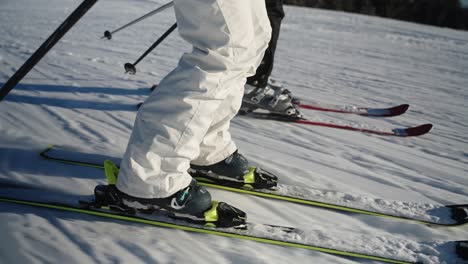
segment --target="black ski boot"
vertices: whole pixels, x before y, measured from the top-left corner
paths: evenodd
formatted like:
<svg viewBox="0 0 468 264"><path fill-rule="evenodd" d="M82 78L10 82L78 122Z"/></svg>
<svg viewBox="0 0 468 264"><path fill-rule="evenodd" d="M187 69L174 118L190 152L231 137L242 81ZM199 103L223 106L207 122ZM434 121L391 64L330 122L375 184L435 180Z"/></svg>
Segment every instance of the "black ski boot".
<svg viewBox="0 0 468 264"><path fill-rule="evenodd" d="M269 172L250 166L246 158L236 151L224 160L213 165L203 166L191 164L191 167L188 172L194 177L201 182L213 182L222 185L233 187L251 189L274 189L277 185L277 177Z"/></svg>
<svg viewBox="0 0 468 264"><path fill-rule="evenodd" d="M99 208L108 207L112 210L127 214L134 214L138 213L151 214L153 213L165 215L173 219L177 219L187 221L192 223L209 225L219 227L233 227L244 226L246 219L246 214L242 211L225 203L212 201L210 193L203 187L199 185L194 178L189 185L176 193L166 198L154 198L150 199L131 196L121 191L115 186L118 169L116 165L109 161L105 161L105 166L106 174L109 185L98 185L95 189L95 200L92 206Z"/></svg>
<svg viewBox="0 0 468 264"><path fill-rule="evenodd" d="M189 185L169 197L161 198L150 198L152 199L135 197L127 194L115 188L115 194L123 204L127 207L145 211L157 210L162 209L179 214L197 214L205 211L211 208L212 202L210 193L203 187L198 185L196 180L194 178Z"/></svg>

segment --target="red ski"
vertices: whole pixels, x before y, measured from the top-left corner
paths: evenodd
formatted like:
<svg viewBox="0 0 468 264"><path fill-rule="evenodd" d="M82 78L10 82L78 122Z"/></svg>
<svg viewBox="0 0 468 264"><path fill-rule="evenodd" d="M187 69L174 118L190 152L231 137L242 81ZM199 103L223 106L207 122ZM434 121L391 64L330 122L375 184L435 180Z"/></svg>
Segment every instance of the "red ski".
<svg viewBox="0 0 468 264"><path fill-rule="evenodd" d="M299 103L297 106L304 109L311 110L327 112L341 113L348 114L355 114L364 116L375 117L389 117L398 116L403 114L409 109L409 104L402 104L397 106L386 108L371 108L365 107L343 106L333 106L323 105L315 104L317 105ZM154 84L151 88L151 91L153 91L157 88L158 84Z"/></svg>
<svg viewBox="0 0 468 264"><path fill-rule="evenodd" d="M406 137L420 136L426 134L432 129L433 125L431 124L426 124L414 127L404 128L396 128L389 131L382 131L370 129L354 127L350 126L326 123L309 121L310 120L296 120L295 123L310 125L327 127L347 130L354 131L362 132L372 134L389 136Z"/></svg>
<svg viewBox="0 0 468 264"><path fill-rule="evenodd" d="M304 119L294 119L281 115L269 113L261 113L253 112L246 115L247 116L259 119L275 120L280 121L300 124L317 126L333 128L360 132L385 136L407 137L411 137L420 136L428 133L432 129L433 125L431 124L426 124L414 127L400 128L395 128L391 130L382 130L366 128L348 125L341 125L332 123L320 122L313 121Z"/></svg>

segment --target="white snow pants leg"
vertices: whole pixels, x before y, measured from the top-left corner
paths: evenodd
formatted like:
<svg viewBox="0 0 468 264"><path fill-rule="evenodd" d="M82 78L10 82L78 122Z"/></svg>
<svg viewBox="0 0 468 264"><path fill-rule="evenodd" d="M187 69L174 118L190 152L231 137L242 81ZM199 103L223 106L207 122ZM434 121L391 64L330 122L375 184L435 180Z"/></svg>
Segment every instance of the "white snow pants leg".
<svg viewBox="0 0 468 264"><path fill-rule="evenodd" d="M187 172L191 162L198 165L210 165L223 160L237 150L228 131L231 119L239 109L243 94L243 88L247 77L254 74L271 37L271 28L266 12L264 0L173 0L180 36L194 46L192 52L182 56L176 68L162 80L158 87L145 102L138 112L130 140L123 158L117 184L118 189L132 196L144 198L166 198L189 185L191 177Z"/></svg>

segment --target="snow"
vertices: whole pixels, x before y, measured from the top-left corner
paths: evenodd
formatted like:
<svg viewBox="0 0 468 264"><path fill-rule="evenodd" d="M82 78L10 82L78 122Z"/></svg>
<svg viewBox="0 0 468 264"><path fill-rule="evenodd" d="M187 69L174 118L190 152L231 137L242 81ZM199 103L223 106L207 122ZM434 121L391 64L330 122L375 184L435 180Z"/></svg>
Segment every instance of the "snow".
<svg viewBox="0 0 468 264"><path fill-rule="evenodd" d="M332 195L345 194L347 198L362 201L400 201L404 205L415 203L435 205L468 203L468 129L467 125L468 73L468 33L464 32L366 16L287 6L280 38L273 77L306 102L377 107L408 103L412 106L404 116L383 119L309 111L303 113L312 120L390 129L432 122L436 126L430 133L418 138L393 138L325 128L236 117L232 123L232 134L241 152L253 162L280 176L280 183L321 190ZM105 181L102 171L42 160L37 153L50 144L73 147L87 152L120 157L125 149L136 112L134 107L149 94L148 89L174 67L181 54L191 49L174 33L138 66L136 76L124 75L123 63L135 61L176 19L170 9L114 35L111 41L99 39L105 30L112 30L166 3L162 0L98 1L89 12L26 77L0 105L0 194L46 197L54 196L64 200L90 194L95 185ZM134 224L71 213L0 203L0 228L3 238L0 244L0 263L117 263L373 263L310 251ZM451 257L452 248L444 241L467 240L467 227L438 228L407 222L338 212L211 189L212 196L246 210L250 222L299 227L304 230L301 239L344 248L352 248L431 263L463 263ZM0 83L5 83L80 2L69 0L2 0L0 12ZM5 187L7 183L24 183L49 190L38 192Z"/></svg>

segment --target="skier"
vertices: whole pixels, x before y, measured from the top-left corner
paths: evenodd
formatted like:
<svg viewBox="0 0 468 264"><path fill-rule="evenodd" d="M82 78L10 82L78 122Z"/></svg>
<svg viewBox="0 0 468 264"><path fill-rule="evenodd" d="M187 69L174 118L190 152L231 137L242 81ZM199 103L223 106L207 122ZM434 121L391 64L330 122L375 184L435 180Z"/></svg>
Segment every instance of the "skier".
<svg viewBox="0 0 468 264"><path fill-rule="evenodd" d="M285 15L283 7L283 0L265 0L267 9L268 16L272 29L272 33L268 48L267 49L260 65L257 69L255 75L248 78L245 88L245 92L240 113L245 114L253 111L258 108L267 110L273 113L287 116L293 119L300 118L301 115L295 105L298 103L297 100L293 100L291 93L287 90L280 87L272 85L268 83L273 67L276 48L282 20Z"/></svg>
<svg viewBox="0 0 468 264"><path fill-rule="evenodd" d="M265 0L174 0L174 7L180 36L194 46L192 52L183 55L174 70L167 75L138 111L134 126L118 175L114 197L125 206L140 209L162 208L179 214L198 215L210 209L212 203L210 194L193 179L187 171L190 167L213 174L235 182L245 181L244 175L249 173L248 162L239 152L228 131L231 119L236 115L240 107L247 77L253 75L262 58L271 36L271 27L266 13ZM260 181L258 174L250 174L249 181Z"/></svg>

